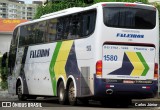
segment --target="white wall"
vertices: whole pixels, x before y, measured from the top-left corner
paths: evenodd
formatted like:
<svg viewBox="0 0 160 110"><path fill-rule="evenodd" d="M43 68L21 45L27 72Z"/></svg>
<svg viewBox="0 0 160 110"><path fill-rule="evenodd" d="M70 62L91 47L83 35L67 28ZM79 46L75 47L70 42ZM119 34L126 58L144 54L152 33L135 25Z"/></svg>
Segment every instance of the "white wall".
<svg viewBox="0 0 160 110"><path fill-rule="evenodd" d="M12 33L0 33L0 55L2 55L6 52L9 52L10 45L12 36Z"/></svg>

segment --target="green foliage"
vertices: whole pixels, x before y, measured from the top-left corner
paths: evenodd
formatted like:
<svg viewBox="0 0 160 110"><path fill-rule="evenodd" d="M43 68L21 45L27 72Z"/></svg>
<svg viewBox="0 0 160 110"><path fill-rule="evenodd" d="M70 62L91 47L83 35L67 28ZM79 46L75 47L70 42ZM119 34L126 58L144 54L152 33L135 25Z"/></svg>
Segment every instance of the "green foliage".
<svg viewBox="0 0 160 110"><path fill-rule="evenodd" d="M3 82L3 80L0 85L3 90L4 90L8 89L8 85L7 81Z"/></svg>
<svg viewBox="0 0 160 110"><path fill-rule="evenodd" d="M154 5L158 10L160 13L160 4L156 2L152 3L152 5Z"/></svg>
<svg viewBox="0 0 160 110"><path fill-rule="evenodd" d="M40 6L37 8L37 12L34 18L37 19L41 17L39 16L43 16L42 15L54 12L65 9L72 7L83 7L88 5L86 4L81 0L76 0L72 2L69 2L66 0L63 1L55 3L50 2L44 6Z"/></svg>
<svg viewBox="0 0 160 110"><path fill-rule="evenodd" d="M0 85L3 90L6 90L8 88L7 77L7 67L2 68L1 64L0 65L0 74L1 80ZM0 63L1 63L2 57L1 59L0 57Z"/></svg>

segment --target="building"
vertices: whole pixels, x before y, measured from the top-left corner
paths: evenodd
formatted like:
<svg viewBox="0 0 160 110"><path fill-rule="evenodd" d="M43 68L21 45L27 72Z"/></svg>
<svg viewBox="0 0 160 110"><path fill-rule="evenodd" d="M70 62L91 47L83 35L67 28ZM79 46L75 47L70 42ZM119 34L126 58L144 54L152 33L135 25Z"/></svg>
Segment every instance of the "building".
<svg viewBox="0 0 160 110"><path fill-rule="evenodd" d="M148 0L149 3L151 3L155 2L160 3L160 0Z"/></svg>
<svg viewBox="0 0 160 110"><path fill-rule="evenodd" d="M37 7L38 5L42 5L42 2L38 1L40 2L35 2L35 1L31 4L25 4L24 1L10 0L0 0L0 18L16 19L21 19L32 20L36 12Z"/></svg>
<svg viewBox="0 0 160 110"><path fill-rule="evenodd" d="M12 36L13 31L16 26L17 25L23 22L25 22L28 20L16 19L0 19L0 56L4 54L5 52L9 52L10 44Z"/></svg>

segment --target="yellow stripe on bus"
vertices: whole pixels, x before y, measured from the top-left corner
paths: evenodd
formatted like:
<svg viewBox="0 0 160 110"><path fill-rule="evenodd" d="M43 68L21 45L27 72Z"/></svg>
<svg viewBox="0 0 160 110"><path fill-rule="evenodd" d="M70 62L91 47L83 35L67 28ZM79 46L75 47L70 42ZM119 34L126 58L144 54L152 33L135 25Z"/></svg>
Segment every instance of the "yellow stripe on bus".
<svg viewBox="0 0 160 110"><path fill-rule="evenodd" d="M62 42L62 44L57 57L56 63L54 67L54 70L56 74L55 75L57 81L58 79L61 75L64 77L64 78L66 82L67 78L65 68L66 63L71 49L73 43L73 39L72 41L66 41Z"/></svg>
<svg viewBox="0 0 160 110"><path fill-rule="evenodd" d="M129 59L134 67L133 72L132 70L131 76L141 76L141 74L142 74L144 69L145 69L142 63L136 53L137 52L126 52L127 55Z"/></svg>

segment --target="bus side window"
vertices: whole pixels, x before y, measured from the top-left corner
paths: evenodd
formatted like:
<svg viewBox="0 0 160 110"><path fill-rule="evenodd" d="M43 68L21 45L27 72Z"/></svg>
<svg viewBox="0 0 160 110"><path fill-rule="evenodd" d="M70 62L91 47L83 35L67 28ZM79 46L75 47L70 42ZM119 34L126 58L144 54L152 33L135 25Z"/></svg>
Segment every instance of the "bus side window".
<svg viewBox="0 0 160 110"><path fill-rule="evenodd" d="M45 42L46 30L47 29L46 26L46 21L42 21L37 24L36 33L36 43L44 43Z"/></svg>
<svg viewBox="0 0 160 110"><path fill-rule="evenodd" d="M35 36L35 28L36 24L30 24L32 25L28 25L20 27L20 35L19 42L19 46L23 46L30 45L35 43L35 38L34 40Z"/></svg>
<svg viewBox="0 0 160 110"><path fill-rule="evenodd" d="M75 15L72 15L69 28L69 32L68 39L74 39L82 37L81 36L81 15L79 14Z"/></svg>
<svg viewBox="0 0 160 110"><path fill-rule="evenodd" d="M48 29L47 33L46 42L51 42L56 40L56 31L57 23L57 19L56 18L48 20Z"/></svg>
<svg viewBox="0 0 160 110"><path fill-rule="evenodd" d="M91 12L84 13L83 16L83 33L82 31L83 35L84 36L88 36L89 35L94 31L95 27L96 15L96 11L89 11Z"/></svg>
<svg viewBox="0 0 160 110"><path fill-rule="evenodd" d="M28 31L27 27L29 26L21 26L20 29L20 35L19 42L19 46L22 46L27 45L27 41Z"/></svg>
<svg viewBox="0 0 160 110"><path fill-rule="evenodd" d="M62 18L58 18L58 20L56 30L56 40L61 40L63 38L64 32L64 24L63 26L64 22L64 19Z"/></svg>
<svg viewBox="0 0 160 110"><path fill-rule="evenodd" d="M30 45L35 44L35 36L36 24L32 24L28 26L28 36L26 38L27 45Z"/></svg>
<svg viewBox="0 0 160 110"><path fill-rule="evenodd" d="M63 26L64 24L64 35L63 39L68 39L69 31L71 20L71 16L67 16L66 18L65 16L64 22Z"/></svg>

